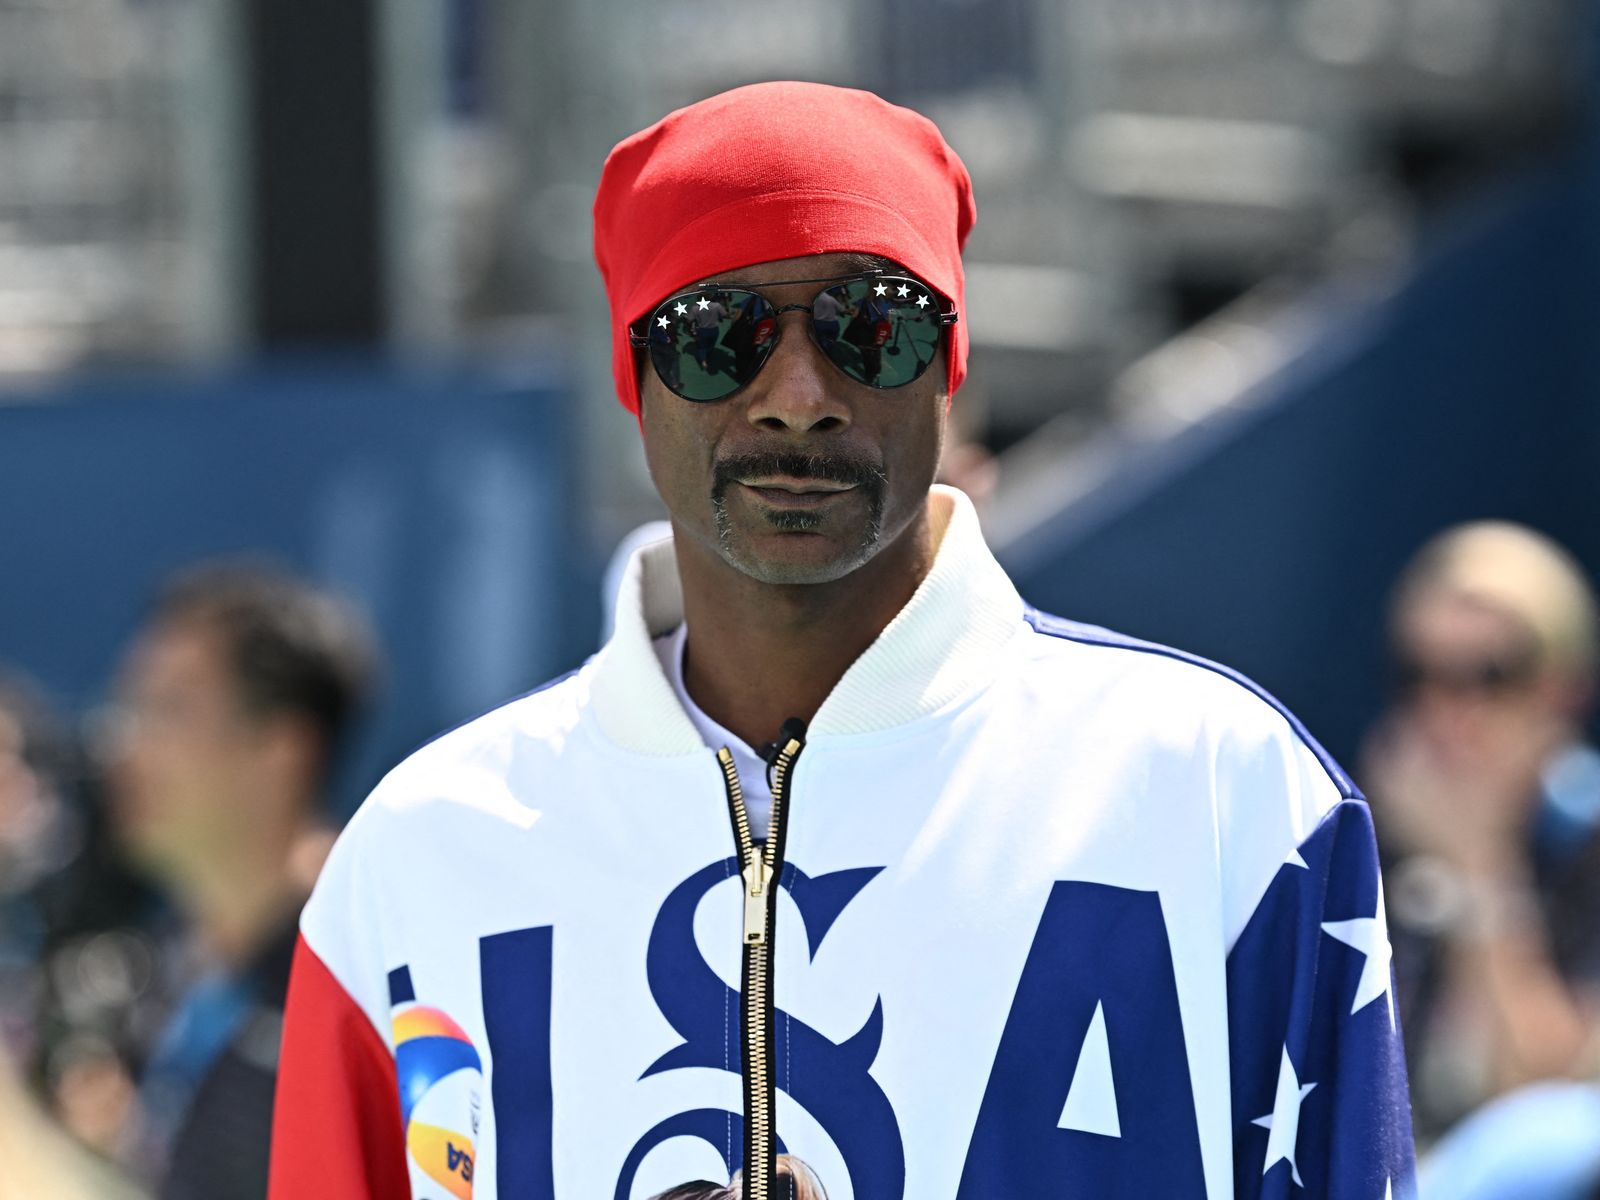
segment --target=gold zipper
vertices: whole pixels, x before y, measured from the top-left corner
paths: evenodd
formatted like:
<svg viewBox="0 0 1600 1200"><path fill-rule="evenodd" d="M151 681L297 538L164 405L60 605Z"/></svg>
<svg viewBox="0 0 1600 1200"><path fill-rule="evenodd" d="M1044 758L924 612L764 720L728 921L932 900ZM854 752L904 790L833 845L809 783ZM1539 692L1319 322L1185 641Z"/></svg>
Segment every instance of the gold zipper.
<svg viewBox="0 0 1600 1200"><path fill-rule="evenodd" d="M772 947L775 928L775 888L782 866L785 802L790 773L803 745L797 724L785 724L781 744L772 763L772 807L767 840L758 847L752 836L746 804L732 754L725 746L716 753L723 774L744 886L742 1009L742 1049L745 1113L744 1200L769 1200L776 1185L774 1058L772 987Z"/></svg>

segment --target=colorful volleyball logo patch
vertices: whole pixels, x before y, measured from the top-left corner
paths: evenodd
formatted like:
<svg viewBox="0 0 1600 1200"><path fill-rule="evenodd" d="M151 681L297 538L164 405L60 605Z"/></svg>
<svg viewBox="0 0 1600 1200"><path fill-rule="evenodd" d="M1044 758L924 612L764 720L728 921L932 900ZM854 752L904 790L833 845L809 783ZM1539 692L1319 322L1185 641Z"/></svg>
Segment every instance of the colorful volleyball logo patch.
<svg viewBox="0 0 1600 1200"><path fill-rule="evenodd" d="M477 1051L462 1028L442 1010L413 1003L402 1003L393 1009L393 1030L397 1074L413 1196L426 1196L440 1187L459 1200L471 1200L481 1097L482 1065Z"/></svg>

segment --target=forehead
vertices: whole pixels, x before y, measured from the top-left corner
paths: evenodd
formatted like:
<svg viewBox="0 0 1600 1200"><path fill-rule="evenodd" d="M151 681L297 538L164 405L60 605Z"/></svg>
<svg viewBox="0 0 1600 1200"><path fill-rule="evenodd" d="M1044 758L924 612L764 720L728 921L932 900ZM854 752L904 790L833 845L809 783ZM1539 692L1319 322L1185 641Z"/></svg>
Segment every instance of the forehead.
<svg viewBox="0 0 1600 1200"><path fill-rule="evenodd" d="M838 252L802 256L768 261L735 268L704 277L687 286L694 287L715 283L767 284L775 281L818 280L876 269L902 271L898 265L883 257L859 252Z"/></svg>
<svg viewBox="0 0 1600 1200"><path fill-rule="evenodd" d="M1446 590L1433 590L1414 595L1398 615L1397 628L1401 640L1413 653L1446 655L1521 650L1534 640L1532 629L1510 612L1474 597Z"/></svg>
<svg viewBox="0 0 1600 1200"><path fill-rule="evenodd" d="M167 618L158 620L140 634L130 651L124 681L133 684L164 684L198 682L229 682L231 678L225 644L219 631L201 620L189 618Z"/></svg>

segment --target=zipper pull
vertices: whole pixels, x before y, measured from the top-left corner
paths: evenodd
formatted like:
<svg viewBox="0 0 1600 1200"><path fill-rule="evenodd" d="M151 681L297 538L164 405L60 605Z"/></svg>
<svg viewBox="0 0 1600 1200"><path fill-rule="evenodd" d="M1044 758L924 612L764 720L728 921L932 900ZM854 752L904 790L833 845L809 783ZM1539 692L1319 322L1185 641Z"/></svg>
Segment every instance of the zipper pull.
<svg viewBox="0 0 1600 1200"><path fill-rule="evenodd" d="M746 945L762 945L767 941L768 889L773 873L771 867L763 861L762 856L758 853L752 855L742 873L745 884L744 925L744 941Z"/></svg>

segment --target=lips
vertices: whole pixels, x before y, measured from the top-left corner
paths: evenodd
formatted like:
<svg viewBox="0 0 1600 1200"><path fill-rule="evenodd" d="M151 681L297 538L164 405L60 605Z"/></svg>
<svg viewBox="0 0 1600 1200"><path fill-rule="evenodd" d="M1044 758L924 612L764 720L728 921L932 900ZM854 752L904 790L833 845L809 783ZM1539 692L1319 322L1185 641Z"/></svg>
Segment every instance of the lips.
<svg viewBox="0 0 1600 1200"><path fill-rule="evenodd" d="M740 487L769 506L790 509L807 509L821 507L856 490L856 485L829 480L783 478L759 478L748 481L739 481Z"/></svg>

